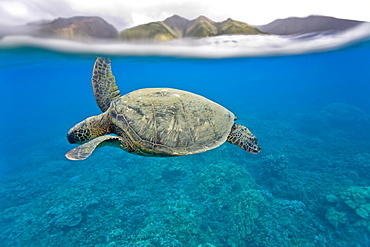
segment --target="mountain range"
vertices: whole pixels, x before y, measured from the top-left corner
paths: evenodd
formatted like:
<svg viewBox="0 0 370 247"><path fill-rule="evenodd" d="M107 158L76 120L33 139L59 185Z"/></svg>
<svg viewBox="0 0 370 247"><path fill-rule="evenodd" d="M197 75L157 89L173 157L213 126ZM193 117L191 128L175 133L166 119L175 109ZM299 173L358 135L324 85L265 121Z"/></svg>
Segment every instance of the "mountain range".
<svg viewBox="0 0 370 247"><path fill-rule="evenodd" d="M120 39L129 41L138 40L156 40L158 41L189 37L196 38L208 37L229 34L243 34L250 35L261 34L265 33L255 27L248 25L248 24L230 19L230 18L222 22L215 22L204 16L201 16L194 20L188 20L175 14L174 16L168 18L163 21L153 22L124 30L120 34Z"/></svg>
<svg viewBox="0 0 370 247"><path fill-rule="evenodd" d="M22 26L12 27L0 27L0 37L10 35L27 35L45 38L54 38L85 41L100 39L118 39L118 33L117 29L102 18L94 16L74 16L76 17L64 18L58 18L50 22L43 21L31 23Z"/></svg>
<svg viewBox="0 0 370 247"><path fill-rule="evenodd" d="M153 22L126 29L120 32L112 25L100 17L92 16L77 16L69 18L59 18L50 22L45 22L31 23L23 26L13 27L4 27L0 26L0 37L11 35L27 35L39 37L66 39L82 41L100 40L147 41L164 41L189 37L194 38L211 37L211 36L240 34L247 35L265 34L280 35L304 34L315 32L332 32L343 31L354 27L365 22L350 20L340 19L324 16L311 16L303 18L294 17L285 19L278 19L266 25L258 26L251 26L246 23L230 19L220 22L215 22L204 16L201 16L193 20L189 20L177 15L174 15L162 21Z"/></svg>
<svg viewBox="0 0 370 247"><path fill-rule="evenodd" d="M348 29L352 28L364 22L351 20L332 18L334 17L321 16L317 16L313 15L304 18L292 17L285 19L278 19L266 25L258 26L256 27L264 32L277 35L290 35L311 33L318 32L329 32L344 31Z"/></svg>

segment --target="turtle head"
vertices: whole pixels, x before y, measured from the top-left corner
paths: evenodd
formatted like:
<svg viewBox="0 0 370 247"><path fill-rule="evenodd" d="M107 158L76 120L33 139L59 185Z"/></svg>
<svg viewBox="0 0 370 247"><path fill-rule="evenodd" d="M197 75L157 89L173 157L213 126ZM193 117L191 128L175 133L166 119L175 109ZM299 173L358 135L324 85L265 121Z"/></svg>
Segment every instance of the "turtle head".
<svg viewBox="0 0 370 247"><path fill-rule="evenodd" d="M110 126L111 125L107 124L106 118L104 113L97 116L90 117L83 121L77 124L68 131L67 138L69 142L69 143L73 144L75 143L80 144L93 139L102 135L111 133L110 132Z"/></svg>
<svg viewBox="0 0 370 247"><path fill-rule="evenodd" d="M68 138L69 143L73 144L76 143L81 143L85 142L94 138L92 135L91 130L91 128L89 128L89 125L86 120L83 121L77 124L72 128L69 131L67 135L67 140Z"/></svg>

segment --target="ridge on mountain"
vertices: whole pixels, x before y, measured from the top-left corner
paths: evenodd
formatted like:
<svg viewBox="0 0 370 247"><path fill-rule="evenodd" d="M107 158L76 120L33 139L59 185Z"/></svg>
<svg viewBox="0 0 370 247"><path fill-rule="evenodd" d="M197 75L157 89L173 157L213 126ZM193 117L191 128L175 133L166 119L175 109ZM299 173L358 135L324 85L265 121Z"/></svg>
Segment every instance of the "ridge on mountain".
<svg viewBox="0 0 370 247"><path fill-rule="evenodd" d="M178 37L182 37L186 30L189 22L190 21L178 15L174 15L170 17L169 17L163 21L169 28L171 28Z"/></svg>
<svg viewBox="0 0 370 247"><path fill-rule="evenodd" d="M38 30L33 34L37 36L50 37L54 37L66 39L72 39L77 40L89 38L102 39L108 39L117 38L118 32L115 27L104 20L103 18L95 16L74 16L76 17L64 18L60 18L48 23L40 24Z"/></svg>
<svg viewBox="0 0 370 247"><path fill-rule="evenodd" d="M195 38L209 37L218 35L237 34L244 34L251 35L264 33L256 28L245 23L228 19L222 22L216 22L204 16L200 16L193 20L189 20L178 15L174 15L162 21L149 23L141 25L124 30L120 32L120 38L127 41L148 40L167 40L190 37ZM155 30L149 29L153 26L156 26Z"/></svg>

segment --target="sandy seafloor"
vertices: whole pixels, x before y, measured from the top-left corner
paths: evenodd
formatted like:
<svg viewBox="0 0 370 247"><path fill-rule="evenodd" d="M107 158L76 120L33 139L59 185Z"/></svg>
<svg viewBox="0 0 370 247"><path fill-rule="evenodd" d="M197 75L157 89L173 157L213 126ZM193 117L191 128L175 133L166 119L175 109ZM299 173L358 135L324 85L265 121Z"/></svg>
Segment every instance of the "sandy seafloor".
<svg viewBox="0 0 370 247"><path fill-rule="evenodd" d="M0 109L1 119L0 170L0 246L201 246L282 246L370 246L370 44L368 40L331 50L306 54L238 57L212 59L169 56L121 55L112 56L112 67L122 93L145 87L168 87L186 90L202 95L221 104L236 114L239 123L248 127L258 137L262 150L259 154L250 154L236 146L226 143L217 149L199 154L174 158L153 158L136 156L111 147L99 148L86 161L68 161L63 155L75 146L67 142L66 133L73 125L89 116L99 114L90 85L91 73L96 54L55 52L41 48L11 47L0 49Z"/></svg>

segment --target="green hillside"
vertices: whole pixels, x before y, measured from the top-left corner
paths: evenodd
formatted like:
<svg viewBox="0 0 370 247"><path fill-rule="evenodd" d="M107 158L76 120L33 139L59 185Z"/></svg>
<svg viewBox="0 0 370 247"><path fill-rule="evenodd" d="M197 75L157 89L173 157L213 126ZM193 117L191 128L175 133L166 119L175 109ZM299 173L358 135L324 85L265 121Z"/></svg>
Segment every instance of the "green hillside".
<svg viewBox="0 0 370 247"><path fill-rule="evenodd" d="M216 36L221 35L230 35L239 34L248 35L265 34L255 27L239 21L235 21L229 18L228 20L221 22L215 22L203 16L201 16L196 19L191 21L177 15L170 17L163 21L148 23L124 30L120 34L121 40L130 41L166 41L186 37L199 38Z"/></svg>
<svg viewBox="0 0 370 247"><path fill-rule="evenodd" d="M184 37L194 37L198 38L215 36L218 35L218 31L216 23L209 19L203 16L199 17L193 21L189 22L189 24L185 32Z"/></svg>
<svg viewBox="0 0 370 247"><path fill-rule="evenodd" d="M177 37L174 31L163 22L153 22L151 23L142 25L125 30L120 33L120 38L123 40L132 41L143 40L160 41L164 41L171 40Z"/></svg>
<svg viewBox="0 0 370 247"><path fill-rule="evenodd" d="M221 22L217 24L218 28L218 35L224 35L229 34L227 35L236 34L245 34L249 35L256 34L261 34L265 33L261 31L255 27L254 27L243 22L237 21L235 21L229 18L225 21Z"/></svg>

